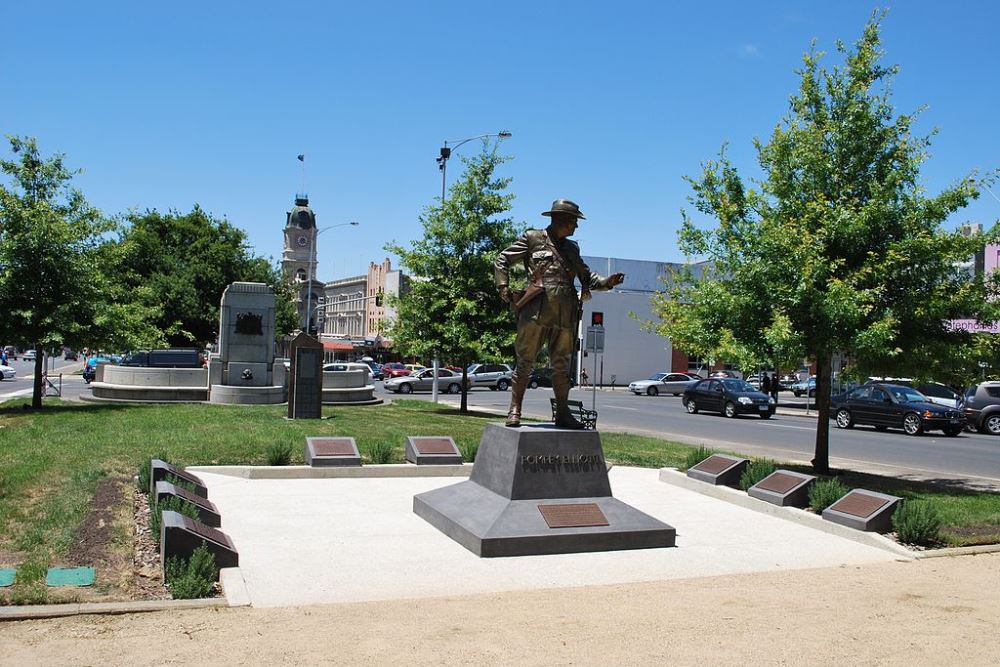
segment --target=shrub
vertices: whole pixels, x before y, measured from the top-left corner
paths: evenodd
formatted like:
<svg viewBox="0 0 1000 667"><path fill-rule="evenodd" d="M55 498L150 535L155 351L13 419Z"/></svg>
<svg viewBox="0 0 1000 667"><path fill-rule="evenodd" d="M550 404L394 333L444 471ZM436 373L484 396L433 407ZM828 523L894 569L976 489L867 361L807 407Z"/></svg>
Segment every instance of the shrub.
<svg viewBox="0 0 1000 667"><path fill-rule="evenodd" d="M470 443L459 443L459 449L464 462L474 462L478 452L479 446L478 440Z"/></svg>
<svg viewBox="0 0 1000 667"><path fill-rule="evenodd" d="M211 596L215 583L218 579L218 569L215 562L215 557L203 542L193 553L191 558L186 560L176 556L168 559L164 572L165 580L174 599L192 599L203 598Z"/></svg>
<svg viewBox="0 0 1000 667"><path fill-rule="evenodd" d="M940 515L934 505L926 501L916 501L908 500L901 503L896 509L892 517L892 525L897 534L899 541L903 543L925 545L936 544L939 540L939 532L942 522Z"/></svg>
<svg viewBox="0 0 1000 667"><path fill-rule="evenodd" d="M285 466L290 465L292 453L292 444L285 442L281 443L274 443L269 446L266 451L266 458L268 466Z"/></svg>
<svg viewBox="0 0 1000 667"><path fill-rule="evenodd" d="M142 464L138 465L136 478L138 491L147 495L150 491L151 481L151 461L155 459L170 463L166 454L161 452L158 456L146 458Z"/></svg>
<svg viewBox="0 0 1000 667"><path fill-rule="evenodd" d="M172 474L168 473L164 476L163 481L167 482L177 487L191 492L195 492L196 487L194 483L179 478Z"/></svg>
<svg viewBox="0 0 1000 667"><path fill-rule="evenodd" d="M808 493L810 506L816 513L820 513L848 493L849 488L833 477L829 479L815 481Z"/></svg>
<svg viewBox="0 0 1000 667"><path fill-rule="evenodd" d="M368 454L373 464L383 464L392 463L394 456L394 449L391 444L384 441L380 441L373 444L369 449Z"/></svg>
<svg viewBox="0 0 1000 667"><path fill-rule="evenodd" d="M700 446L697 448L689 451L686 456L685 463L685 470L690 468L718 452L715 450L704 446Z"/></svg>
<svg viewBox="0 0 1000 667"><path fill-rule="evenodd" d="M741 476L739 484L739 488L745 491L759 482L771 474L776 470L777 464L775 461L765 458L753 458L745 468Z"/></svg>
<svg viewBox="0 0 1000 667"><path fill-rule="evenodd" d="M169 496L157 505L155 494L149 494L149 503L151 511L149 525L151 532L153 541L158 544L160 539L162 511L175 511L187 517L197 520L199 516L197 508L192 504L176 496Z"/></svg>

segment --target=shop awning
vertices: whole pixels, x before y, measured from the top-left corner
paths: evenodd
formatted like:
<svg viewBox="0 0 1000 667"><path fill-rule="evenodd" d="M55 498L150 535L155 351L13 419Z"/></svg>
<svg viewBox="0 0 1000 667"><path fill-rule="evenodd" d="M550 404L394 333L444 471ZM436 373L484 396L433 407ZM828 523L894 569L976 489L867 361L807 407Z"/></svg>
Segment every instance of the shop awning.
<svg viewBox="0 0 1000 667"><path fill-rule="evenodd" d="M351 351L355 348L351 342L335 341L323 341L323 346L325 351Z"/></svg>

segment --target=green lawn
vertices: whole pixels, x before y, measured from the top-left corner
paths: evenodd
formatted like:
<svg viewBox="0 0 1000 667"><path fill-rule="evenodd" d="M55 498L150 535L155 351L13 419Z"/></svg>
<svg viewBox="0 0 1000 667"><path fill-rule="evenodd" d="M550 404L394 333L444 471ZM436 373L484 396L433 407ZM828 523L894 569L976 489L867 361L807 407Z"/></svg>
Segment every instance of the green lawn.
<svg viewBox="0 0 1000 667"><path fill-rule="evenodd" d="M47 401L43 412L24 410L24 402L7 402L0 409L0 566L19 566L19 581L44 576L45 569L66 555L103 479L132 477L141 461L161 455L180 465L265 464L267 448L286 442L293 451L292 464L301 464L305 436L334 435L354 437L364 456L379 442L393 445L393 460L401 463L406 435L451 435L462 449L477 446L487 421L497 421L496 415L461 415L455 409L422 401L397 401L390 405L355 408L324 408L325 420L286 421L284 406L150 405L143 406ZM1000 542L1000 495L936 488L884 478L854 475L846 484L880 490L910 498L929 498L945 517L944 541L954 545ZM682 467L691 447L655 438L614 433L601 434L607 459L616 463L656 468L665 466ZM128 548L127 527L119 526L115 538ZM10 595L11 588L0 594L0 602Z"/></svg>

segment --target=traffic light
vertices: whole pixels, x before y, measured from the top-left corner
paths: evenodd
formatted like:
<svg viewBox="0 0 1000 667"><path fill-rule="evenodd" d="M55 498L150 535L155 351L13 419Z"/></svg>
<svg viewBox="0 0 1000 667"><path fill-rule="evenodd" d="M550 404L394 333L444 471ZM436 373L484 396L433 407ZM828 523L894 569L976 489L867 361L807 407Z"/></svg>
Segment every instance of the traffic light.
<svg viewBox="0 0 1000 667"><path fill-rule="evenodd" d="M375 304L378 308L382 306L384 301L384 297L383 292L379 291L375 296Z"/></svg>
<svg viewBox="0 0 1000 667"><path fill-rule="evenodd" d="M593 311L591 319L591 326L596 326L603 327L604 323L603 318L603 312L599 311Z"/></svg>

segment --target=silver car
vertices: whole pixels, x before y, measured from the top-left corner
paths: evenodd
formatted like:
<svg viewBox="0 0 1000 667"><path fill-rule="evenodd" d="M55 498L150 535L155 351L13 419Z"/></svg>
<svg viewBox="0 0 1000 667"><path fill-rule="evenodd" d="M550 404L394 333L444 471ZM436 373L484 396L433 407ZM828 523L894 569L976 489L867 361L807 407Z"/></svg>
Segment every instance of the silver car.
<svg viewBox="0 0 1000 667"><path fill-rule="evenodd" d="M470 388L481 387L487 387L492 390L506 391L512 385L512 371L511 367L505 364L473 364L468 367L467 372Z"/></svg>
<svg viewBox="0 0 1000 667"><path fill-rule="evenodd" d="M634 381L629 384L629 390L638 395L656 396L661 393L670 393L677 397L701 378L697 376L684 373L670 373L663 372L654 374L645 380Z"/></svg>
<svg viewBox="0 0 1000 667"><path fill-rule="evenodd" d="M396 393L407 394L419 391L432 391L434 380L434 369L425 369L412 375L393 378L385 381L384 386L386 390ZM461 392L461 376L447 369L438 369L438 392L457 394Z"/></svg>

